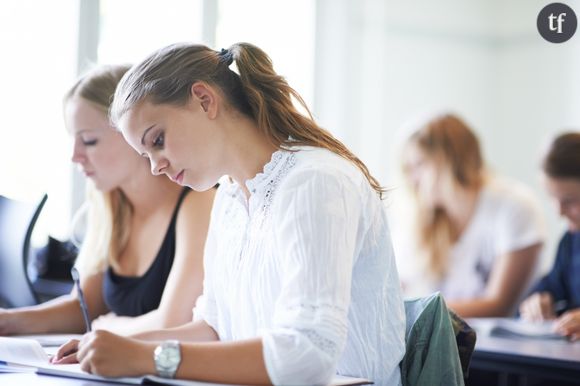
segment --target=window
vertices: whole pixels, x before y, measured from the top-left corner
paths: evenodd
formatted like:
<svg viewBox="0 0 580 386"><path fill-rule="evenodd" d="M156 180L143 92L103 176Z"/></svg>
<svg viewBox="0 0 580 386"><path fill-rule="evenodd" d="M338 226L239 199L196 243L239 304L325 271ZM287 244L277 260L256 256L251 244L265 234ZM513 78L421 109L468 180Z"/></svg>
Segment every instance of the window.
<svg viewBox="0 0 580 386"><path fill-rule="evenodd" d="M106 64L129 63L135 63L157 49L173 43L189 41L202 42L202 0L167 0L162 2L149 0L101 0L100 29L98 51L98 62Z"/></svg>
<svg viewBox="0 0 580 386"><path fill-rule="evenodd" d="M290 85L303 97L309 108L312 108L313 93L314 53L314 34L315 2L310 0L283 1L279 0L270 1L256 0L219 0L216 34L216 49L225 48L236 42L249 42L263 49L272 59L276 72L286 78Z"/></svg>
<svg viewBox="0 0 580 386"><path fill-rule="evenodd" d="M2 124L0 131L3 146L0 155L0 194L20 200L29 201L39 199L42 193L47 192L49 197L43 218L49 218L49 226L55 235L64 235L68 230L70 214L70 173L72 166L70 159L70 140L64 127L62 113L62 96L74 79L76 62L78 2L71 0L52 2L36 0L3 1L0 16L0 44L3 50L0 80L3 91L0 95L0 103L2 107Z"/></svg>

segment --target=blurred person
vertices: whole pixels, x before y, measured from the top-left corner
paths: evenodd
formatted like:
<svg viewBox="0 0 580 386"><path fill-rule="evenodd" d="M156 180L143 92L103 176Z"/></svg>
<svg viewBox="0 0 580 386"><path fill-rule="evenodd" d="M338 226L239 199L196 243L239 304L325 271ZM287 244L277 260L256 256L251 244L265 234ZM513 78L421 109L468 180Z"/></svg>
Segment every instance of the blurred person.
<svg viewBox="0 0 580 386"><path fill-rule="evenodd" d="M462 119L449 112L434 117L418 127L407 140L403 154L403 174L411 191L414 220L412 231L403 237L402 246L395 250L405 296L422 296L435 291L441 291L450 307L463 317L507 316L513 313L534 273L544 239L543 219L538 204L528 188L516 182L489 172L485 167L478 138Z"/></svg>
<svg viewBox="0 0 580 386"><path fill-rule="evenodd" d="M560 215L566 219L568 228L560 240L556 255L555 262L550 272L537 283L526 300L520 305L520 314L522 318L533 321L555 320L555 330L562 335L568 336L573 340L580 340L580 132L568 132L557 136L552 142L542 162L543 180L548 193L556 203Z"/></svg>

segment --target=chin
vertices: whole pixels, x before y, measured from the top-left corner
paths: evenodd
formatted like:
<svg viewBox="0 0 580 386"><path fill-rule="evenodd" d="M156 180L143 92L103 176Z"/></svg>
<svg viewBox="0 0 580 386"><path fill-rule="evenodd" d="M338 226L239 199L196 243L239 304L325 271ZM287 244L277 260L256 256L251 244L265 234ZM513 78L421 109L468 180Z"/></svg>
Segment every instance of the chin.
<svg viewBox="0 0 580 386"><path fill-rule="evenodd" d="M93 180L94 186L96 189L102 193L107 193L112 191L116 189L117 188L116 186L112 186L108 184L104 184L101 182Z"/></svg>
<svg viewBox="0 0 580 386"><path fill-rule="evenodd" d="M217 183L217 181L213 182L209 181L184 181L183 185L188 187L193 190L199 192L204 192L209 190L213 188Z"/></svg>

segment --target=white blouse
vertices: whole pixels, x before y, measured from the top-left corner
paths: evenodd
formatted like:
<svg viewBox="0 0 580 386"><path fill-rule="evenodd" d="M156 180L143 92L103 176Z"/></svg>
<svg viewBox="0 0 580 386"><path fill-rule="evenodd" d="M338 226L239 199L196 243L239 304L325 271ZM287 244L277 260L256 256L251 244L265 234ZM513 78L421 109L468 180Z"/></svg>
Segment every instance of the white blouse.
<svg viewBox="0 0 580 386"><path fill-rule="evenodd" d="M435 291L441 291L445 298L451 300L467 300L484 295L488 281L494 266L500 257L544 241L546 232L541 207L530 188L518 182L505 177L493 176L486 184L480 193L474 213L460 238L450 250L448 271L445 277L440 281L433 280L422 268L425 264L418 258L419 254L412 248L407 237L403 239L395 237L396 254L402 280L405 284L405 296L424 296Z"/></svg>
<svg viewBox="0 0 580 386"><path fill-rule="evenodd" d="M262 173L245 182L252 196L247 200L238 184L227 178L222 179L213 207L204 259L205 269L204 293L197 302L195 317L206 321L224 341L261 337L267 371L273 384L327 384L335 374L370 378L377 384L400 385L399 363L403 357L405 324L404 309L385 211L377 195L359 169L350 162L327 150L301 146L288 151L276 151Z"/></svg>

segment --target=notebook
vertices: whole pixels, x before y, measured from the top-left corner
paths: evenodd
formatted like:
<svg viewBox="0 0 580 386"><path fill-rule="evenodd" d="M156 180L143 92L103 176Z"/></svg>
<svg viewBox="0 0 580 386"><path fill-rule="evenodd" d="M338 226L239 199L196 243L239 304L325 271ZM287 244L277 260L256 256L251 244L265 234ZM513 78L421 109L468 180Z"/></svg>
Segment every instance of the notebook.
<svg viewBox="0 0 580 386"><path fill-rule="evenodd" d="M34 339L6 337L0 337L0 372L22 372L29 371L41 374L81 379L112 382L122 384L138 385L153 382L158 384L180 386L209 386L218 384L195 381L168 379L152 375L140 377L107 378L87 373L82 371L79 364L54 365L49 362L49 356L38 341ZM355 378L340 376L336 376L331 383L332 386L361 385L372 384L369 380L361 378Z"/></svg>
<svg viewBox="0 0 580 386"><path fill-rule="evenodd" d="M559 334L554 331L554 321L534 322L530 322L519 319L503 318L483 318L478 320L472 325L478 332L492 336L510 337L519 338L552 339L565 339L565 337Z"/></svg>

